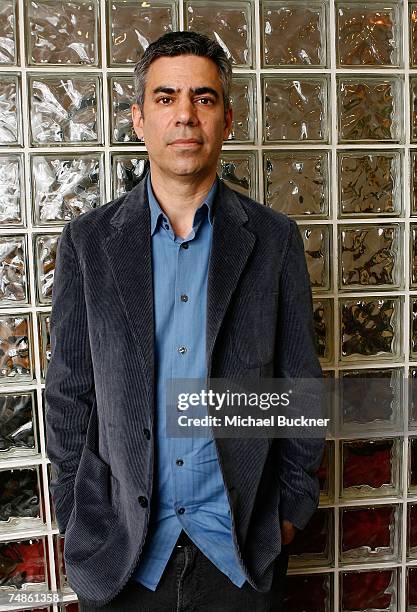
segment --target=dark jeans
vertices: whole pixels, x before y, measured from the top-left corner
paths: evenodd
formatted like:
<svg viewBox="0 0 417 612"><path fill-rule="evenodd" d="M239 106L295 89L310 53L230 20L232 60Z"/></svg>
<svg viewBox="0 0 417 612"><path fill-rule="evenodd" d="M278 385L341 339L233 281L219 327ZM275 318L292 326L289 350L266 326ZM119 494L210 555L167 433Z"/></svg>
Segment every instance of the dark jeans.
<svg viewBox="0 0 417 612"><path fill-rule="evenodd" d="M184 545L176 545L155 592L131 578L119 594L105 606L95 607L88 605L79 597L79 612L109 611L116 612L268 612L280 612L288 563L288 546L283 546L282 552L276 560L271 590L266 593L257 592L247 581L240 589L205 556L191 540L186 539Z"/></svg>

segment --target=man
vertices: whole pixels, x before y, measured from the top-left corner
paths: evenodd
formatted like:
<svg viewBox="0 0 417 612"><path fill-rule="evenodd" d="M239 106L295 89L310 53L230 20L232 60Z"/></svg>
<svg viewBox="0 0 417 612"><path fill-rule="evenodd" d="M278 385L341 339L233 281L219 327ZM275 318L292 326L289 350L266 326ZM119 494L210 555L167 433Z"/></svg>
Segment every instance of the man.
<svg viewBox="0 0 417 612"><path fill-rule="evenodd" d="M294 221L227 188L215 175L222 144L229 134L233 118L229 100L231 66L219 44L191 31L168 33L148 47L135 69L137 103L132 106L133 127L148 149L150 170L138 185L126 195L65 224L58 247L51 318L52 354L45 385L48 454L55 472L51 487L60 533L65 533L65 558L68 581L80 598L81 610L167 610L229 611L278 610L288 559L288 547L297 529L303 529L316 509L319 495L317 475L323 449L323 440L244 438L167 438L165 427L165 385L169 378L241 377L254 382L270 377L321 377L321 370L315 352L312 324L311 293L301 237Z"/></svg>

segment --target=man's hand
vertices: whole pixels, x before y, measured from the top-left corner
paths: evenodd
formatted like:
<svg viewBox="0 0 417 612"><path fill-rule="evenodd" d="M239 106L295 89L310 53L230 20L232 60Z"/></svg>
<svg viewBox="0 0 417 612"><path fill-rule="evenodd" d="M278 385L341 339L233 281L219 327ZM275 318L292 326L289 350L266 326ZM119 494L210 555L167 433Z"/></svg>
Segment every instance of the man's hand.
<svg viewBox="0 0 417 612"><path fill-rule="evenodd" d="M293 539L294 538L296 533L296 529L294 525L289 521L285 519L284 519L281 524L282 544L285 545L290 544Z"/></svg>

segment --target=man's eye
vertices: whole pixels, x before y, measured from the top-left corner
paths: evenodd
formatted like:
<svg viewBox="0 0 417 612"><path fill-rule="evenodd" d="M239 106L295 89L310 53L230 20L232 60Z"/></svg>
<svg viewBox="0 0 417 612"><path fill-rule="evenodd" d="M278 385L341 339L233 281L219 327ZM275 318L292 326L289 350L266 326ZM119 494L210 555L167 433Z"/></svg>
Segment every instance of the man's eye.
<svg viewBox="0 0 417 612"><path fill-rule="evenodd" d="M172 100L168 97L162 97L157 100L157 102L163 102L164 106L165 105L171 101Z"/></svg>
<svg viewBox="0 0 417 612"><path fill-rule="evenodd" d="M212 100L209 98L201 98L197 100L204 105L208 105L212 104Z"/></svg>

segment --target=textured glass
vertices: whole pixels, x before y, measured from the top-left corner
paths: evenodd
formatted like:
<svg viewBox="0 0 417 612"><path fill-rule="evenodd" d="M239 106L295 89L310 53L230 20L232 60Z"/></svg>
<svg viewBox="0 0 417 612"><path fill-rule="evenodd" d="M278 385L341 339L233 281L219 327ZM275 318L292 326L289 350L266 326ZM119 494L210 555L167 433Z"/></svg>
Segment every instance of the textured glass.
<svg viewBox="0 0 417 612"><path fill-rule="evenodd" d="M411 112L411 142L417 142L417 78L411 78L410 81L411 100L410 104Z"/></svg>
<svg viewBox="0 0 417 612"><path fill-rule="evenodd" d="M283 600L283 605L282 609L289 612L331 612L334 610L333 603L333 575L327 573L305 574L294 575L288 574L286 578L286 585Z"/></svg>
<svg viewBox="0 0 417 612"><path fill-rule="evenodd" d="M338 243L339 247L339 286L343 289L386 289L399 288L404 278L402 270L402 235L403 227L397 224L387 225L377 225L366 224L339 227Z"/></svg>
<svg viewBox="0 0 417 612"><path fill-rule="evenodd" d="M325 5L321 2L314 2L270 1L263 3L262 20L263 48L263 65L267 67L290 66L326 66Z"/></svg>
<svg viewBox="0 0 417 612"><path fill-rule="evenodd" d="M26 236L12 235L8 236L0 235L0 306L4 306L10 304L24 305L28 303L27 252Z"/></svg>
<svg viewBox="0 0 417 612"><path fill-rule="evenodd" d="M230 1L226 3L211 1L209 3L196 0L189 0L184 3L184 15L186 22L186 29L202 33L217 41L223 49L233 65L240 66L252 67L252 2L243 0Z"/></svg>
<svg viewBox="0 0 417 612"><path fill-rule="evenodd" d="M264 142L280 142L284 141L293 142L305 141L310 142L328 142L327 101L327 78L313 78L300 76L298 80L273 76L263 76L264 125Z"/></svg>
<svg viewBox="0 0 417 612"><path fill-rule="evenodd" d="M258 199L257 186L257 158L254 152L233 151L233 152L222 151L219 159L219 163L217 168L217 172L220 178L232 189L254 199Z"/></svg>
<svg viewBox="0 0 417 612"><path fill-rule="evenodd" d="M332 564L333 556L334 527L333 524L333 510L328 508L318 508L313 515L306 526L303 530L297 530L294 538L291 543L289 563L289 568L326 566Z"/></svg>
<svg viewBox="0 0 417 612"><path fill-rule="evenodd" d="M330 299L322 298L322 299L313 299L313 319L316 350L317 354L324 365L333 361L333 310L332 305L333 301Z"/></svg>
<svg viewBox="0 0 417 612"><path fill-rule="evenodd" d="M133 154L112 154L111 158L112 170L112 197L117 198L129 191L140 182L149 167L147 154L143 153Z"/></svg>
<svg viewBox="0 0 417 612"><path fill-rule="evenodd" d="M317 476L319 480L320 490L320 504L330 503L334 501L334 472L333 468L334 462L334 442L331 440L326 440L321 464L317 472Z"/></svg>
<svg viewBox="0 0 417 612"><path fill-rule="evenodd" d="M358 571L342 572L340 576L341 582L340 586L341 592L341 609L344 612L356 612L360 611L375 612L397 612L397 601L399 590L398 578L396 569L383 569L385 570Z"/></svg>
<svg viewBox="0 0 417 612"><path fill-rule="evenodd" d="M2 590L26 593L28 589L32 590L43 591L47 590L48 586L48 580L46 564L47 555L45 537L26 540L16 540L0 543L0 557L2 560L0 567L0 595Z"/></svg>
<svg viewBox="0 0 417 612"><path fill-rule="evenodd" d="M68 154L60 157L51 154L47 155L34 155L31 159L32 188L34 223L39 224L60 224L100 205L102 197L103 180L102 167L102 158L100 154L77 155Z"/></svg>
<svg viewBox="0 0 417 612"><path fill-rule="evenodd" d="M111 112L111 142L115 144L124 143L138 142L139 140L133 128L131 112L131 106L134 101L134 93L133 80L131 76L125 77L118 76L110 78Z"/></svg>
<svg viewBox="0 0 417 612"><path fill-rule="evenodd" d="M101 98L99 90L100 82L100 77L90 74L83 76L67 76L63 77L42 74L41 76L31 76L29 80L31 136L33 145L62 144L97 144L101 142L101 114L100 110Z"/></svg>
<svg viewBox="0 0 417 612"><path fill-rule="evenodd" d="M343 2L337 4L336 14L337 18L337 52L338 64L342 66L400 66L400 53L401 43L399 29L399 7L395 3L389 2L384 3L372 2L357 3L353 2Z"/></svg>
<svg viewBox="0 0 417 612"><path fill-rule="evenodd" d="M17 60L16 31L16 0L2 0L0 7L0 64L9 65L16 64Z"/></svg>
<svg viewBox="0 0 417 612"><path fill-rule="evenodd" d="M417 504L409 503L407 507L407 557L410 559L417 559Z"/></svg>
<svg viewBox="0 0 417 612"><path fill-rule="evenodd" d="M411 357L416 360L417 356L417 297L410 297L410 321L411 325L410 336L410 347Z"/></svg>
<svg viewBox="0 0 417 612"><path fill-rule="evenodd" d="M255 138L255 82L252 76L233 76L230 97L231 103L233 110L233 121L231 130L228 141L238 142L248 142L253 143Z"/></svg>
<svg viewBox="0 0 417 612"><path fill-rule="evenodd" d="M402 155L400 151L391 152L369 151L364 152L352 151L338 153L339 169L338 181L339 187L339 210L340 216L362 217L367 216L399 216L402 211Z"/></svg>
<svg viewBox="0 0 417 612"><path fill-rule="evenodd" d="M406 574L407 578L406 583L406 603L408 612L417 612L417 567L408 567L406 570Z"/></svg>
<svg viewBox="0 0 417 612"><path fill-rule="evenodd" d="M417 3L409 3L410 19L410 60L411 66L416 67L417 65Z"/></svg>
<svg viewBox="0 0 417 612"><path fill-rule="evenodd" d="M409 473L408 486L409 490L413 493L417 493L417 437L411 437L408 442L409 460Z"/></svg>
<svg viewBox="0 0 417 612"><path fill-rule="evenodd" d="M65 537L61 535L57 534L54 537L55 566L56 567L57 583L59 585L59 589L64 593L72 594L73 592L71 588L68 583L66 573L64 554L64 549Z"/></svg>
<svg viewBox="0 0 417 612"><path fill-rule="evenodd" d="M264 158L265 203L274 209L296 218L310 217L315 218L326 217L328 213L329 186L328 173L328 156L326 152L315 151L305 152L299 151L287 152L265 151Z"/></svg>
<svg viewBox="0 0 417 612"><path fill-rule="evenodd" d="M342 508L340 516L340 560L341 564L363 563L381 561L399 561L399 505L379 505L370 507L364 506L352 508Z"/></svg>
<svg viewBox="0 0 417 612"><path fill-rule="evenodd" d="M417 153L410 150L411 164L411 216L417 216Z"/></svg>
<svg viewBox="0 0 417 612"><path fill-rule="evenodd" d="M416 287L417 285L417 226L411 223L410 228L410 245L411 249L410 258L410 282L411 286Z"/></svg>
<svg viewBox="0 0 417 612"><path fill-rule="evenodd" d="M24 218L24 207L22 207L22 196L24 192L23 169L23 161L20 155L6 154L0 155L0 225L22 225Z"/></svg>
<svg viewBox="0 0 417 612"><path fill-rule="evenodd" d="M410 367L408 371L408 389L409 395L408 408L408 412L409 428L417 428L417 367Z"/></svg>
<svg viewBox="0 0 417 612"><path fill-rule="evenodd" d="M157 0L150 2L138 2L138 0L114 0L106 3L108 8L109 48L109 65L119 65L136 63L140 58L150 43L166 33L178 29L177 11L175 1L169 0Z"/></svg>
<svg viewBox="0 0 417 612"><path fill-rule="evenodd" d="M384 141L399 142L401 138L401 101L402 81L400 77L376 77L353 78L338 77L338 104L339 142L372 141Z"/></svg>
<svg viewBox="0 0 417 612"><path fill-rule="evenodd" d="M30 455L35 455L38 451L38 443L35 437L35 413L34 392L28 393L13 393L0 395L0 459Z"/></svg>
<svg viewBox="0 0 417 612"><path fill-rule="evenodd" d="M30 334L30 314L15 315L1 314L0 317L0 382L4 383L15 380L19 381L32 380L33 376Z"/></svg>
<svg viewBox="0 0 417 612"><path fill-rule="evenodd" d="M402 440L398 438L387 438L385 439L341 441L341 497L347 499L375 498L399 495L401 491L400 471L402 447Z"/></svg>
<svg viewBox="0 0 417 612"><path fill-rule="evenodd" d="M317 290L330 290L330 227L317 225L307 226L303 225L299 227L303 240L305 253L310 279L312 289Z"/></svg>
<svg viewBox="0 0 417 612"><path fill-rule="evenodd" d="M46 374L51 355L50 323L50 313L39 313L38 316L39 344L40 353L41 371L41 377L44 382Z"/></svg>
<svg viewBox="0 0 417 612"><path fill-rule="evenodd" d="M6 145L11 146L21 144L20 95L20 77L3 73L0 79L0 146Z"/></svg>
<svg viewBox="0 0 417 612"><path fill-rule="evenodd" d="M340 299L341 341L341 353L340 357L342 361L378 359L383 360L394 360L400 358L401 348L401 308L402 302L400 297L365 297L361 298Z"/></svg>
<svg viewBox="0 0 417 612"><path fill-rule="evenodd" d="M60 234L38 235L34 236L36 264L36 279L37 301L41 304L51 304L55 264L57 247Z"/></svg>
<svg viewBox="0 0 417 612"><path fill-rule="evenodd" d="M99 48L98 35L99 23L97 18L98 14L98 7L97 0L89 0L65 1L61 0L35 1L26 0L28 44L28 56L27 60L29 65L43 64L70 65L80 64L97 65Z"/></svg>
<svg viewBox="0 0 417 612"><path fill-rule="evenodd" d="M40 502L40 492L41 488L39 468L35 467L29 468L16 468L9 470L0 470L0 533L38 528L42 526L42 522Z"/></svg>

